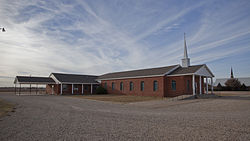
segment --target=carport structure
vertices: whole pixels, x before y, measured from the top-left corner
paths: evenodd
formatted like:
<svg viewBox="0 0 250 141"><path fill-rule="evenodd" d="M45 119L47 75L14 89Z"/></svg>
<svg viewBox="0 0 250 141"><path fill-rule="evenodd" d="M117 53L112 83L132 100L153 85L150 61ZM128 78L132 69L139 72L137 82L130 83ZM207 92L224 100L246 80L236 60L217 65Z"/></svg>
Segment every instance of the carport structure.
<svg viewBox="0 0 250 141"><path fill-rule="evenodd" d="M36 85L36 93L37 95L37 91L38 85L45 85L45 86L49 84L55 84L55 82L52 78L48 77L39 77L23 76L16 76L15 81L14 79L15 89L15 94L19 94L20 96L21 92L21 89L23 84L26 85L30 85L30 95L31 93L31 85ZM17 89L18 84L19 86Z"/></svg>

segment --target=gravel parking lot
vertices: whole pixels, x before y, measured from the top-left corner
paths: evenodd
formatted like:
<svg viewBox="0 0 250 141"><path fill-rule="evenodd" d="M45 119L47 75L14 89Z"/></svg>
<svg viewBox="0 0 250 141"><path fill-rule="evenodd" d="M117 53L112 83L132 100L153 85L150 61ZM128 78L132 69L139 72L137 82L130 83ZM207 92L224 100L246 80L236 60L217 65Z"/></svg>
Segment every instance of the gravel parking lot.
<svg viewBox="0 0 250 141"><path fill-rule="evenodd" d="M12 94L0 94L0 98L16 104L16 108L15 112L11 112L6 116L0 119L0 141L11 140L63 140L250 140L250 98L246 96L239 98L235 97L231 97L212 99L186 100L178 101L166 101L162 100L125 104L97 101L60 96L16 96Z"/></svg>

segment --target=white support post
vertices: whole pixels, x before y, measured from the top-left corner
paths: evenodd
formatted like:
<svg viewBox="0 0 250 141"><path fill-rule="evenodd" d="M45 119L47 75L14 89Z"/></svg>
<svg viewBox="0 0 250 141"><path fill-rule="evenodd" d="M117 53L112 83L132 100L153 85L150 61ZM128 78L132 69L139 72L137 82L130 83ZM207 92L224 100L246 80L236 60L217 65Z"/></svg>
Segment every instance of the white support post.
<svg viewBox="0 0 250 141"><path fill-rule="evenodd" d="M208 94L208 77L206 75L206 94Z"/></svg>
<svg viewBox="0 0 250 141"><path fill-rule="evenodd" d="M60 93L62 96L62 89L63 91L62 86L63 84L61 82L61 89Z"/></svg>
<svg viewBox="0 0 250 141"><path fill-rule="evenodd" d="M193 91L193 95L195 95L195 75L193 73L192 80L192 85Z"/></svg>
<svg viewBox="0 0 250 141"><path fill-rule="evenodd" d="M36 84L36 93L37 95L38 84Z"/></svg>
<svg viewBox="0 0 250 141"><path fill-rule="evenodd" d="M21 93L21 82L20 84L19 93L19 97Z"/></svg>
<svg viewBox="0 0 250 141"><path fill-rule="evenodd" d="M54 93L54 85L51 85L52 89L52 96Z"/></svg>
<svg viewBox="0 0 250 141"><path fill-rule="evenodd" d="M83 93L83 83L82 85L82 95Z"/></svg>
<svg viewBox="0 0 250 141"><path fill-rule="evenodd" d="M14 86L15 86L15 96L16 94L16 82Z"/></svg>
<svg viewBox="0 0 250 141"><path fill-rule="evenodd" d="M201 80L201 76L199 76L199 84L200 88L199 86L200 92L200 96L202 93Z"/></svg>
<svg viewBox="0 0 250 141"><path fill-rule="evenodd" d="M93 92L93 84L91 84L91 95Z"/></svg>
<svg viewBox="0 0 250 141"><path fill-rule="evenodd" d="M213 78L211 76L211 94L213 94Z"/></svg>
<svg viewBox="0 0 250 141"><path fill-rule="evenodd" d="M31 83L30 85L30 95L31 93Z"/></svg>
<svg viewBox="0 0 250 141"><path fill-rule="evenodd" d="M72 85L72 96L73 94L73 83Z"/></svg>

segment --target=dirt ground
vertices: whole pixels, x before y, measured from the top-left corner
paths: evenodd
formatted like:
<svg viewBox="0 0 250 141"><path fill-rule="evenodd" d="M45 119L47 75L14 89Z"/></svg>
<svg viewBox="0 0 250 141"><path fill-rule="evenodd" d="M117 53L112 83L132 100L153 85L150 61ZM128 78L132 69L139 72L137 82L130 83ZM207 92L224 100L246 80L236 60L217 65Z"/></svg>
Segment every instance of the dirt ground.
<svg viewBox="0 0 250 141"><path fill-rule="evenodd" d="M27 95L17 96L13 94L0 94L0 98L16 105L15 112L9 112L9 116L0 118L0 141L10 140L15 141L24 140L28 141L39 140L123 140L144 140L203 140L221 140L230 141L241 140L246 141L250 140L250 95L242 94L222 96L214 98L204 99L194 99L170 101L168 100L152 100L139 102L123 103L119 103L78 98L73 98L68 96L34 95Z"/></svg>

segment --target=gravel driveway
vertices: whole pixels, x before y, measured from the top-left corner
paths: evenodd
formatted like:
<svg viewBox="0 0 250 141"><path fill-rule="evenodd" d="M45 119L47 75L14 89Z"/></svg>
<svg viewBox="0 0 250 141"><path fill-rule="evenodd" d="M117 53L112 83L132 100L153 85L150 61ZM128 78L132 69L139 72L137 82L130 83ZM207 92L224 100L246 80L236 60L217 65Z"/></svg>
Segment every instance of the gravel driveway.
<svg viewBox="0 0 250 141"><path fill-rule="evenodd" d="M151 101L142 103L128 104L122 104L89 100L73 98L62 96L17 96L10 94L0 94L0 98L16 104L17 109L6 116L0 119L0 141L11 140L15 140L19 141L26 140L86 140L171 140L250 140L250 102L249 98L243 98L239 99L235 98L227 98L177 101L173 102L161 101Z"/></svg>

